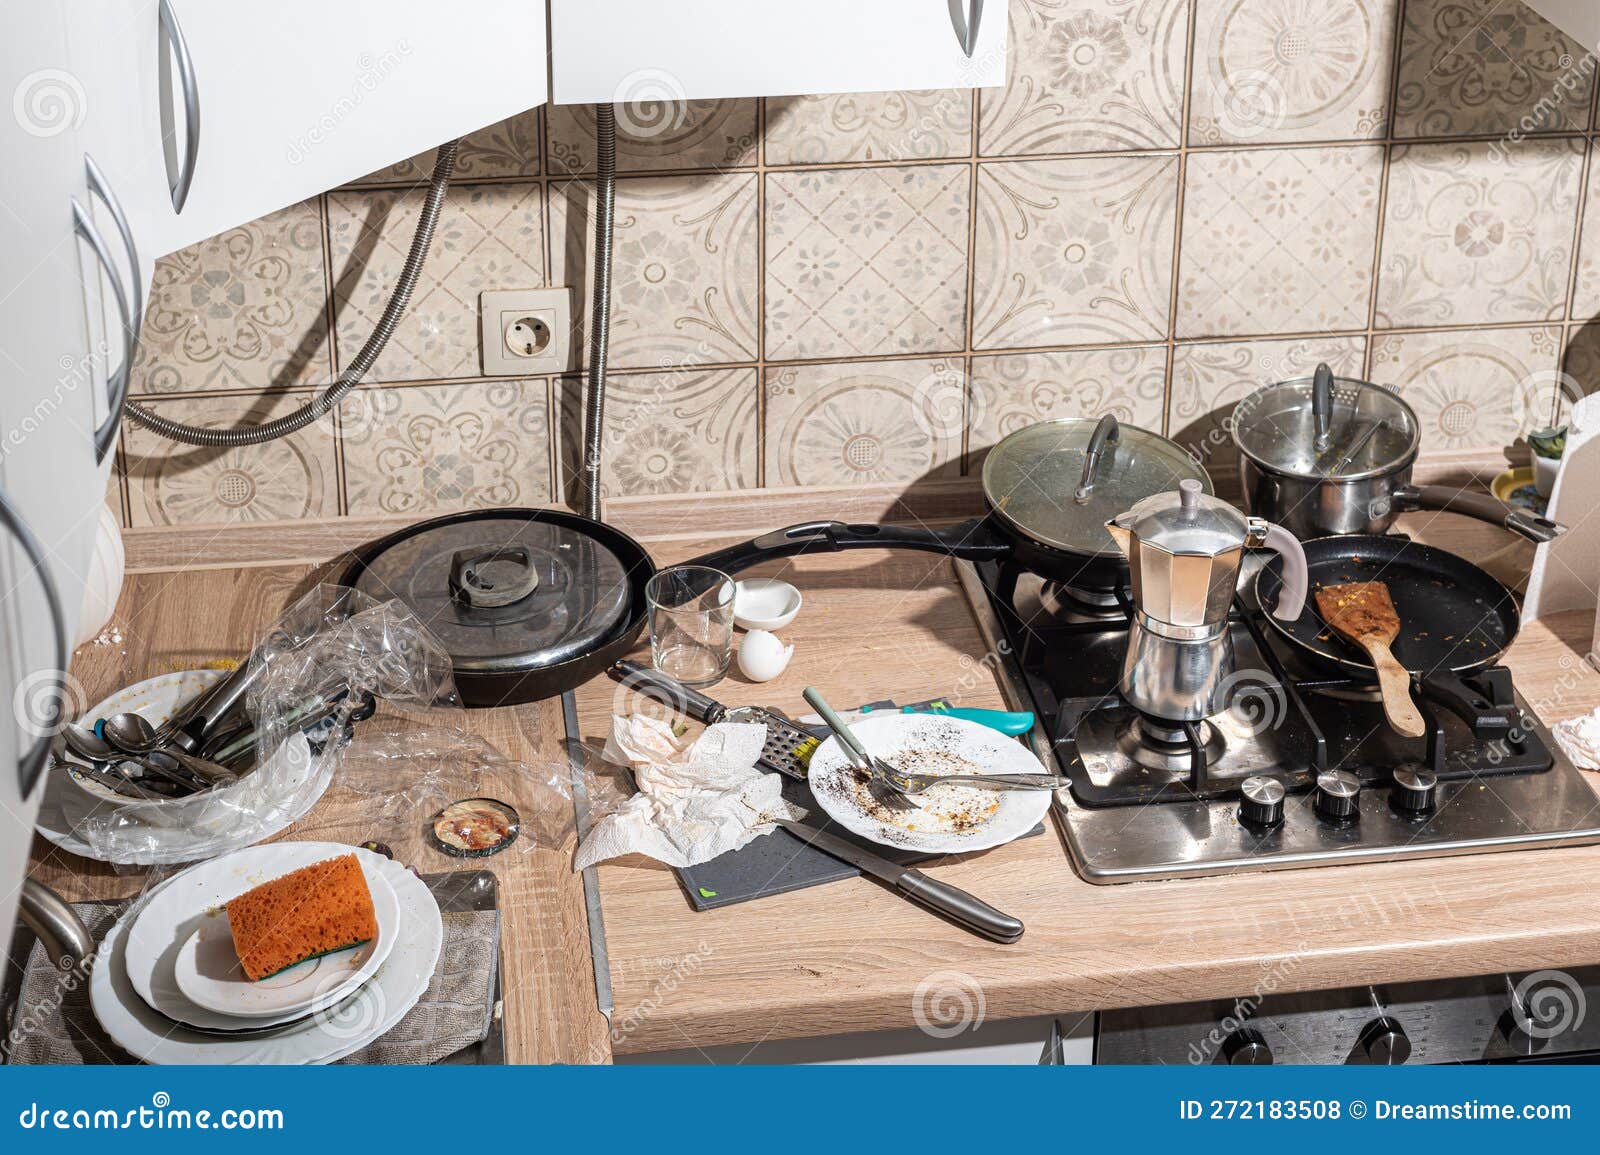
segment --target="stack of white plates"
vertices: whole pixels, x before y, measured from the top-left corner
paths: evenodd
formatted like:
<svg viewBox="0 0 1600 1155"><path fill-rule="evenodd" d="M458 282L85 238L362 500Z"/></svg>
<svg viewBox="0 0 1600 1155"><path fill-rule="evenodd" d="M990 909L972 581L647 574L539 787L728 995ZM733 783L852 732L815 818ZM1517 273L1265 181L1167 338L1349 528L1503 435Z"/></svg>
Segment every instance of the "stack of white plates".
<svg viewBox="0 0 1600 1155"><path fill-rule="evenodd" d="M381 855L333 843L297 842L248 848L195 866L166 881L115 923L101 946L90 987L92 1009L107 1034L135 1059L158 1064L328 1063L360 1050L395 1026L420 999L433 976L442 944L442 921L436 900L416 875ZM299 868L352 852L359 858L377 913L378 935L372 943L308 961L256 983L239 972L223 905L243 892Z"/></svg>

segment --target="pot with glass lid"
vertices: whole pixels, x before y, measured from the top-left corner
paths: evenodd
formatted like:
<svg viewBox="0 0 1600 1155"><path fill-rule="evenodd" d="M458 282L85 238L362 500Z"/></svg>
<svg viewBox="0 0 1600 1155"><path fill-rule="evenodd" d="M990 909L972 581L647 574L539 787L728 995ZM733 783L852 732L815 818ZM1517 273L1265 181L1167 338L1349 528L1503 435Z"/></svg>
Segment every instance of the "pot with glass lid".
<svg viewBox="0 0 1600 1155"><path fill-rule="evenodd" d="M865 548L893 548L939 553L974 562L994 561L1079 591L1124 591L1128 582L1128 563L1104 527L1107 520L1144 498L1190 480L1208 494L1212 484L1202 465L1181 445L1152 431L1119 423L1113 415L1098 418L1065 417L1037 423L1011 433L988 452L981 474L987 515L945 528L815 521L787 527L695 559L693 563L735 574L761 561L803 553Z"/></svg>
<svg viewBox="0 0 1600 1155"><path fill-rule="evenodd" d="M1312 376L1264 386L1238 403L1229 423L1239 454L1244 503L1251 514L1283 526L1302 539L1345 534L1383 534L1401 513L1420 509L1447 510L1496 523L1534 542L1550 541L1565 528L1528 510L1510 508L1487 494L1410 483L1420 444L1420 427L1416 413L1399 395L1384 387L1356 379L1336 377L1325 363Z"/></svg>

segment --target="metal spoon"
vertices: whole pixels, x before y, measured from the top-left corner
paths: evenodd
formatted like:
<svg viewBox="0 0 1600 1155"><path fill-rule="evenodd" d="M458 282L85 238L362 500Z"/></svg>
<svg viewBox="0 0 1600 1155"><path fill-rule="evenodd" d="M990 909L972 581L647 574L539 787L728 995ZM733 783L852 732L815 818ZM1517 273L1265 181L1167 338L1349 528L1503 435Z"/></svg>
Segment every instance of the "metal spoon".
<svg viewBox="0 0 1600 1155"><path fill-rule="evenodd" d="M105 719L100 728L102 736L116 749L125 753L142 754L160 748L164 743L164 739L146 719L134 712L122 712Z"/></svg>
<svg viewBox="0 0 1600 1155"><path fill-rule="evenodd" d="M112 745L91 730L75 724L69 724L64 727L61 735L65 748L91 764L95 774L114 775L137 785L135 779L124 771L124 765L129 762L137 763L148 773L190 793L207 786L197 775L173 772L173 768L166 765L147 765L145 759L149 756L129 754Z"/></svg>
<svg viewBox="0 0 1600 1155"><path fill-rule="evenodd" d="M67 748L79 757L95 762L109 762L116 758L118 751L91 729L74 723L67 723L61 733Z"/></svg>
<svg viewBox="0 0 1600 1155"><path fill-rule="evenodd" d="M197 746L196 740L185 732L168 724L156 729L139 714L132 712L121 712L104 721L101 726L102 735L117 749L130 754L141 754L160 749L174 750L189 753Z"/></svg>
<svg viewBox="0 0 1600 1155"><path fill-rule="evenodd" d="M161 746L158 734L142 716L136 713L124 712L105 720L102 729L104 736L115 749L130 755L146 770L195 791L231 784L238 778L231 770L212 762L194 757L181 749Z"/></svg>
<svg viewBox="0 0 1600 1155"><path fill-rule="evenodd" d="M141 801L168 801L171 796L163 794L102 764L80 762L66 756L69 751L63 749L53 751L55 765L64 770L71 770L121 796Z"/></svg>

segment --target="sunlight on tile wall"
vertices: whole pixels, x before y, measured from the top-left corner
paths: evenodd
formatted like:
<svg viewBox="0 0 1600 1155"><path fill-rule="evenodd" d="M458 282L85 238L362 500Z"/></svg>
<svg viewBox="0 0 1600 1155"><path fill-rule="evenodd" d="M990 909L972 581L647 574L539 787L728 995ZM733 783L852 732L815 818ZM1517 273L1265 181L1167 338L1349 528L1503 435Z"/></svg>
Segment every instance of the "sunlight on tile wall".
<svg viewBox="0 0 1600 1155"><path fill-rule="evenodd" d="M1223 477L1233 458L1216 423L1257 384L1309 372L1319 362L1400 388L1422 416L1430 461L1496 468L1524 431L1542 423L1562 368L1586 391L1599 380L1600 196L1595 191L1595 60L1513 0L1011 0L1011 79L1006 89L701 102L622 115L606 488L613 495L911 480L971 473L987 445L1040 417L1108 412L1190 442ZM572 490L581 420L581 361L559 378L483 378L479 365L477 299L481 290L566 285L587 302L592 110L538 109L467 137L421 288L367 384L331 418L271 446L211 453L174 446L130 425L122 447L122 515L133 526L436 512L455 508L545 503ZM162 260L146 319L134 393L176 420L226 426L283 414L329 382L363 342L405 256L432 156L417 157Z"/></svg>

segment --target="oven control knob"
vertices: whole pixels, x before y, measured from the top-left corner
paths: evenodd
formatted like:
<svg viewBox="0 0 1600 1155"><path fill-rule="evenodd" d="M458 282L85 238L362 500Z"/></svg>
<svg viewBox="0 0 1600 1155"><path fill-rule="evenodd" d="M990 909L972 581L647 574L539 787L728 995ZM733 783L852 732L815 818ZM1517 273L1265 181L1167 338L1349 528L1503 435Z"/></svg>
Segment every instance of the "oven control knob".
<svg viewBox="0 0 1600 1155"><path fill-rule="evenodd" d="M1236 1031L1225 1040L1222 1047L1222 1058L1228 1065L1266 1065L1274 1063L1272 1053L1261 1033L1253 1028L1246 1027Z"/></svg>
<svg viewBox="0 0 1600 1155"><path fill-rule="evenodd" d="M1264 774L1245 778L1241 784L1241 803L1239 814L1240 821L1251 826L1268 828L1280 825L1284 817L1285 787L1279 779Z"/></svg>
<svg viewBox="0 0 1600 1155"><path fill-rule="evenodd" d="M1361 1033L1360 1043L1369 1062L1379 1065L1399 1065L1405 1063L1411 1054L1411 1044L1403 1027L1395 1018L1385 1015L1370 1021Z"/></svg>
<svg viewBox="0 0 1600 1155"><path fill-rule="evenodd" d="M1393 772L1393 788L1390 796L1393 807L1404 816L1417 817L1432 811L1437 804L1439 792L1438 780L1435 774L1420 766L1402 766Z"/></svg>
<svg viewBox="0 0 1600 1155"><path fill-rule="evenodd" d="M1361 784L1359 778L1349 771L1330 770L1321 772L1317 777L1314 807L1319 816L1331 821L1344 822L1352 820L1359 816Z"/></svg>

